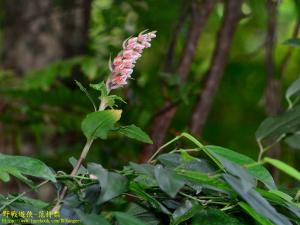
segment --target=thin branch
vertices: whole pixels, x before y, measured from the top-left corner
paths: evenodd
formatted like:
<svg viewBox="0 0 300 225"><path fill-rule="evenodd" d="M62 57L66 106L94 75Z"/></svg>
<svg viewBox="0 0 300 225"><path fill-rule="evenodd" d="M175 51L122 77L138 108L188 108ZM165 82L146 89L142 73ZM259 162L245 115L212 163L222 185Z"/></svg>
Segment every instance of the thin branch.
<svg viewBox="0 0 300 225"><path fill-rule="evenodd" d="M192 62L194 56L197 48L198 42L203 31L203 29L217 1L215 0L203 0L200 5L197 1L192 1L191 6L191 12L192 12L190 25L183 50L182 51L178 66L177 67L176 74L179 74L180 79L183 83L186 81ZM163 114L159 113L153 120L151 124L150 131L150 135L155 144L151 145L145 145L143 150L140 156L140 161L143 162L147 161L147 160L163 142L170 124L176 113L178 107L171 107L174 103L170 100L166 100L161 109L169 108L169 110L164 112ZM163 110L158 110L160 113Z"/></svg>
<svg viewBox="0 0 300 225"><path fill-rule="evenodd" d="M217 40L216 44L212 58L210 67L204 79L204 87L202 92L199 96L195 107L193 111L189 126L189 130L194 134L201 133L213 103L213 99L216 93L223 75L223 72L227 61L232 40L237 26L242 16L241 7L242 1L228 0L226 6L223 21L217 36Z"/></svg>
<svg viewBox="0 0 300 225"><path fill-rule="evenodd" d="M278 114L281 108L281 87L280 80L276 79L276 69L274 57L275 46L276 36L277 20L278 14L277 10L278 2L270 0L267 0L267 4L266 6L268 14L267 32L266 37L266 41L265 52L266 50L265 59L267 81L264 98L264 104L265 110L268 116L274 116ZM269 156L273 158L277 158L280 156L281 152L280 144L279 143L275 145L269 145L273 147L268 153ZM279 181L279 172L276 168L272 168L271 172L273 176L275 181ZM263 149L265 150L259 155L260 159L267 150ZM270 140L270 143L273 143L274 140Z"/></svg>

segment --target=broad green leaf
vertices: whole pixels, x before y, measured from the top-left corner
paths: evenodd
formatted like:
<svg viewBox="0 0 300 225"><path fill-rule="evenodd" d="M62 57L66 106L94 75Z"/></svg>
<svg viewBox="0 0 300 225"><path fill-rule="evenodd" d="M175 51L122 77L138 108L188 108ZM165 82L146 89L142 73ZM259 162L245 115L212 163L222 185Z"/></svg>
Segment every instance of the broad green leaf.
<svg viewBox="0 0 300 225"><path fill-rule="evenodd" d="M95 111L97 111L97 108L95 103L93 99L90 95L86 89L79 81L75 80L76 83L82 92L84 92L92 104L94 108Z"/></svg>
<svg viewBox="0 0 300 225"><path fill-rule="evenodd" d="M144 221L146 225L158 225L160 222L158 218L148 209L148 210L145 208L137 204L133 203L131 203L126 213L127 213L142 221Z"/></svg>
<svg viewBox="0 0 300 225"><path fill-rule="evenodd" d="M177 208L172 215L171 225L178 225L187 220L191 218L198 212L200 208L198 204L195 204L191 202L188 200L186 200L184 204Z"/></svg>
<svg viewBox="0 0 300 225"><path fill-rule="evenodd" d="M118 196L127 190L127 178L117 173L111 172L108 171L101 166L101 165L93 163L89 163L88 166L88 170L90 174L94 174L97 178L99 182L99 184L101 188L101 193L97 202L99 204L103 203L112 199Z"/></svg>
<svg viewBox="0 0 300 225"><path fill-rule="evenodd" d="M271 174L270 173L266 168L261 165L257 164L255 165L256 161L245 155L244 155L232 150L218 146L214 146L210 145L209 146L205 146L206 149L217 158L219 157L217 156L221 156L232 162L244 167L248 170L250 174L266 185L269 189L276 189L276 186ZM254 166L247 167L247 165L251 165L251 164Z"/></svg>
<svg viewBox="0 0 300 225"><path fill-rule="evenodd" d="M278 196L288 202L292 202L293 201L293 197L292 197L285 193L281 191L277 190L270 190L269 192Z"/></svg>
<svg viewBox="0 0 300 225"><path fill-rule="evenodd" d="M0 179L5 182L8 182L10 179L9 174L5 171L0 169Z"/></svg>
<svg viewBox="0 0 300 225"><path fill-rule="evenodd" d="M297 106L278 116L274 117L270 117L264 120L260 125L256 132L256 137L257 141L261 142L263 140L267 138L272 138L277 139L283 135L287 133L292 133L298 131L300 127L300 106Z"/></svg>
<svg viewBox="0 0 300 225"><path fill-rule="evenodd" d="M243 191L247 191L255 187L256 187L256 181L254 177L246 170L242 167L238 165L233 163L226 159L220 156L217 156L218 159L222 164L227 172L232 175L236 177L238 177L241 182L243 190ZM213 154L215 154L214 152Z"/></svg>
<svg viewBox="0 0 300 225"><path fill-rule="evenodd" d="M292 135L287 137L284 141L291 147L295 149L300 149L300 134L298 133L296 133Z"/></svg>
<svg viewBox="0 0 300 225"><path fill-rule="evenodd" d="M131 182L129 186L130 189L135 195L144 200L154 208L160 211L161 211L166 214L169 215L171 214L169 210L162 204L157 200L149 194L144 191L144 190L139 184L135 182Z"/></svg>
<svg viewBox="0 0 300 225"><path fill-rule="evenodd" d="M147 175L141 174L143 175L138 175L133 181L137 182L141 187L145 189L153 187L157 187L158 185L157 181L153 178Z"/></svg>
<svg viewBox="0 0 300 225"><path fill-rule="evenodd" d="M284 207L292 213L299 218L300 218L300 208L296 203L292 201L293 198L285 193L282 192L278 190L274 190L266 191L261 189L257 189L257 190L263 197L267 199L274 204L277 204Z"/></svg>
<svg viewBox="0 0 300 225"><path fill-rule="evenodd" d="M76 214L78 215L81 222L85 225L110 225L110 224L103 216L94 214L85 214L79 210L76 210Z"/></svg>
<svg viewBox="0 0 300 225"><path fill-rule="evenodd" d="M300 39L298 38L291 38L293 39L289 39L283 42L283 44L291 46L298 47L300 48Z"/></svg>
<svg viewBox="0 0 300 225"><path fill-rule="evenodd" d="M231 191L231 188L226 183L222 181L217 177L209 176L208 174L199 172L197 171L192 171L180 169L181 170L177 170L177 173L184 177L186 179L194 183L202 185L208 185L224 191L225 192Z"/></svg>
<svg viewBox="0 0 300 225"><path fill-rule="evenodd" d="M262 160L272 165L285 173L293 177L299 181L300 181L300 172L298 171L294 168L283 162L279 160L266 157Z"/></svg>
<svg viewBox="0 0 300 225"><path fill-rule="evenodd" d="M56 182L55 175L50 168L46 166L43 162L37 159L32 158L24 156L16 156L0 154L0 171L1 177L4 181L8 181L9 179L9 175L7 174L10 174L25 182L29 184L32 182L21 174L41 178L52 181L52 182Z"/></svg>
<svg viewBox="0 0 300 225"><path fill-rule="evenodd" d="M172 153L167 153L165 154L161 154L157 159L165 166L169 168L175 168L183 164L183 162L182 158L180 154Z"/></svg>
<svg viewBox="0 0 300 225"><path fill-rule="evenodd" d="M117 220L120 225L148 225L139 219L129 214L121 212L115 212L114 214Z"/></svg>
<svg viewBox="0 0 300 225"><path fill-rule="evenodd" d="M235 218L231 217L225 213L220 210L212 208L207 208L209 209L203 209L194 216L192 221L192 225L243 225L240 221Z"/></svg>
<svg viewBox="0 0 300 225"><path fill-rule="evenodd" d="M135 139L142 142L151 144L153 143L149 136L143 131L138 127L132 124L133 125L125 126L121 126L118 130L118 132L130 138Z"/></svg>
<svg viewBox="0 0 300 225"><path fill-rule="evenodd" d="M264 217L268 219L277 225L292 225L290 221L283 215L277 212L275 208L264 198L257 192L253 189L246 191L244 190L241 182L240 179L236 178L233 176L228 174L224 174L223 177L226 181L239 195L242 198L252 207L255 212Z"/></svg>
<svg viewBox="0 0 300 225"><path fill-rule="evenodd" d="M108 91L104 82L101 82L97 84L90 84L90 88L91 86L92 88L101 92L101 97L104 97L108 95Z"/></svg>
<svg viewBox="0 0 300 225"><path fill-rule="evenodd" d="M186 138L196 145L199 149L200 150L202 150L207 156L211 158L218 167L223 170L224 169L222 165L223 164L220 164L216 158L208 151L207 150L204 145L200 142L194 137L191 135L187 133L183 132L179 137L184 137Z"/></svg>
<svg viewBox="0 0 300 225"><path fill-rule="evenodd" d="M132 162L129 163L129 164L132 169L138 173L143 174L145 174L151 177L154 177L154 166L150 164L139 164Z"/></svg>
<svg viewBox="0 0 300 225"><path fill-rule="evenodd" d="M242 208L251 216L258 222L262 225L273 225L273 223L266 219L264 217L257 213L256 212L254 209L250 207L247 203L243 202L239 202L238 204L239 204L241 208Z"/></svg>
<svg viewBox="0 0 300 225"><path fill-rule="evenodd" d="M113 128L115 124L121 117L122 110L105 110L103 111L99 111L88 114L84 120L82 121L82 125L81 125L84 135L89 139L97 138L106 139L107 137L108 132Z"/></svg>
<svg viewBox="0 0 300 225"><path fill-rule="evenodd" d="M291 98L292 97L295 95L299 95L300 91L300 77L290 85L286 92L285 96L288 102L289 102L289 106L292 107L293 104Z"/></svg>
<svg viewBox="0 0 300 225"><path fill-rule="evenodd" d="M185 182L182 177L181 177L172 171L168 169L164 168L160 165L156 165L154 170L154 174L160 188L166 193L173 198L176 196L180 189L184 186Z"/></svg>

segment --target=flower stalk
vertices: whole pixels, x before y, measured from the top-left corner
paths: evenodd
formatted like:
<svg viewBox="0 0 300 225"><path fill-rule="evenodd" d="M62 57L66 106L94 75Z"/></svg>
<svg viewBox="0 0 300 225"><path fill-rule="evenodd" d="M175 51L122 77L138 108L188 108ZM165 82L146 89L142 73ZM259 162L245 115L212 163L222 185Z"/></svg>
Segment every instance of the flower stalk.
<svg viewBox="0 0 300 225"><path fill-rule="evenodd" d="M137 60L141 57L144 49L151 47L150 43L152 39L156 37L156 31L149 32L143 31L136 37L131 37L125 40L122 45L123 49L114 59L113 62L109 61L109 66L111 73L111 75L106 82L107 95L111 90L119 88L127 85L128 78L130 79ZM70 175L71 176L76 176L82 163L85 159L87 155L94 140L94 138L88 139L81 153L80 157ZM67 187L65 186L62 190L58 197L56 205L53 207L52 211L59 211L61 207L61 203L65 196L67 192ZM108 103L106 98L102 98L99 106L98 111L103 111L108 107Z"/></svg>

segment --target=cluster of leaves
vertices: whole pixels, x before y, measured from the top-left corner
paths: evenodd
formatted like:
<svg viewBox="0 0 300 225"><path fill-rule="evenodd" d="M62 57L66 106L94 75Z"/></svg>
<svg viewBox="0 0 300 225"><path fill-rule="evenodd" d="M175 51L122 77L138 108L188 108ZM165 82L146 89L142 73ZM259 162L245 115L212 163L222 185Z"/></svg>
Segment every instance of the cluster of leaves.
<svg viewBox="0 0 300 225"><path fill-rule="evenodd" d="M113 224L127 225L192 224L230 224L235 225L244 224L283 225L300 224L299 192L288 194L280 190L276 185L271 175L263 165L269 163L294 178L296 182L300 182L300 172L281 161L266 157L261 159L257 162L247 156L219 146L205 146L192 136L186 133L182 133L158 149L147 164L138 164L131 162L121 170L110 171L95 163L88 163L85 168L82 164L75 176L60 171L56 173L39 160L21 156L0 155L0 179L5 182L10 181L10 174L30 186L33 191L48 182L55 184L58 194L65 185L69 191L68 195L64 198L60 216L67 218L79 218L83 224L88 225L97 223L106 225ZM82 84L77 82L79 87L91 101L96 111L87 115L81 123L82 130L88 141L98 138L106 139L109 133L115 132L146 143L152 142L148 135L135 125L122 126L116 124L121 119L122 110L115 108L117 99L123 101L119 96L109 94L104 83L89 85L101 93L99 98L101 103L98 110L92 98ZM290 100L299 94L299 79L287 90L287 97L290 103L290 109L285 113L275 118L270 118L263 122L257 132L258 142L266 138L287 136L293 132L298 132L297 111L296 100ZM18 195L0 196L0 209L39 211L43 210L50 210L54 203L48 203L28 198L25 192ZM161 151L174 145L174 143L183 140L188 140L192 147L171 149L169 153L161 154ZM46 180L36 186L27 176L35 177ZM74 168L78 161L74 158L69 159Z"/></svg>
<svg viewBox="0 0 300 225"><path fill-rule="evenodd" d="M279 190L276 186L271 175L263 165L246 156L226 148L215 146L204 146L192 136L186 133L182 133L162 147L160 151L183 138L188 139L193 144L194 148L172 150L168 153L159 155L146 164L137 164L132 162L119 171L110 171L95 163L88 163L86 168L82 165L77 176L72 176L61 173L55 175L43 163L33 159L26 158L16 158L18 166L14 166L15 170L25 166L24 174L39 177L67 185L70 192L66 197L61 212L63 216L69 218L79 218L83 224L119 224L123 225L130 224L148 225L169 224L230 224L234 225L255 223L267 225L274 224L286 225L291 224L300 224L300 207L295 198ZM52 205L17 195L5 198L1 195L0 202L8 209L20 210L34 206L35 209L48 209ZM290 172L293 177L300 181L300 173L283 163L266 158L264 162L271 162L279 168ZM37 168L48 173L37 174ZM75 166L76 161L73 157L70 161ZM9 163L9 156L1 156L6 158ZM14 175L7 168L6 171Z"/></svg>
<svg viewBox="0 0 300 225"><path fill-rule="evenodd" d="M285 95L288 102L289 106L287 111L275 117L270 117L264 120L259 127L256 133L256 138L258 142L262 145L264 140L272 139L276 142L283 140L291 147L295 149L300 149L300 107L299 103L300 95L300 78L293 82L287 90ZM268 146L264 148L268 149Z"/></svg>

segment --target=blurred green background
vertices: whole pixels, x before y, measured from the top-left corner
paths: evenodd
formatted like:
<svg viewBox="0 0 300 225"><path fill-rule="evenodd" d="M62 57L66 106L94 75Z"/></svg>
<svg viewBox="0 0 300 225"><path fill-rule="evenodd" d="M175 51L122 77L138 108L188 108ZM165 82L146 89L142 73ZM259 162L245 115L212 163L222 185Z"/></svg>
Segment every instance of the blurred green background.
<svg viewBox="0 0 300 225"><path fill-rule="evenodd" d="M119 107L124 110L121 123L126 124L134 123L149 133L153 119L166 100L177 102L178 109L166 134L166 141L182 131L188 131L188 126L198 96L203 90L203 79L209 68L224 13L226 1L217 1L204 25L189 72L186 84L181 83L175 68L178 63L185 45L188 40L189 27L192 21L191 4L202 4L206 1L162 0L158 1L150 0L85 0L5 0L0 3L0 153L30 155L41 159L56 170L70 170L69 157L73 156L78 157L86 139L81 132L80 124L85 115L94 109L86 97L79 89L74 81L76 79L86 86L104 80L109 76L108 61L121 50L123 40L146 29L157 30L157 38L153 40L151 49L147 49L137 64L133 77L128 86L114 92L124 98L128 104L119 103ZM268 12L268 0L248 0L243 3L241 8L243 15L236 28L223 74L224 74L219 86L201 136L197 135L202 142L227 147L257 159L258 147L255 138L255 131L263 119L267 117L264 94L268 83L267 75L266 50L268 43L268 27L270 21L275 23L275 36L273 49L274 79L280 83L278 91L280 106L279 111L283 111L287 105L284 99L284 92L290 83L299 77L300 67L300 50L283 44L284 41L298 35L299 23L299 0L283 0L276 4L277 20ZM106 141L95 141L87 161L96 161L109 168L118 168L130 161L138 161L144 145L120 136L110 136ZM299 168L300 153L282 143L279 157L284 161ZM175 34L177 35L172 65L166 65L167 53ZM282 74L281 68L286 54L290 54ZM280 176L280 183L290 185L288 178ZM92 97L97 101L98 93L89 88ZM174 68L166 72L165 66Z"/></svg>

